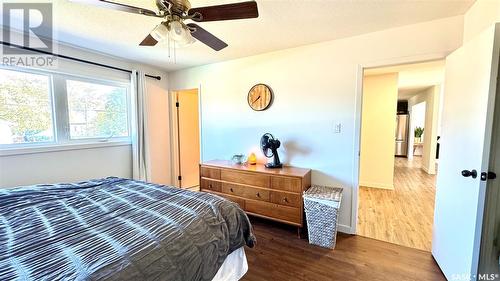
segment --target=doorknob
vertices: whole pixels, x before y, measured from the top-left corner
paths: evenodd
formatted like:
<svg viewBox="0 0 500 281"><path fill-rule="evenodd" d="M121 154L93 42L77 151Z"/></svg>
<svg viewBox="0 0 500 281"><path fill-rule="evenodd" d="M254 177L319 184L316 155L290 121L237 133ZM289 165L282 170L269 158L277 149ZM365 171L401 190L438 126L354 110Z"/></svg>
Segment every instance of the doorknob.
<svg viewBox="0 0 500 281"><path fill-rule="evenodd" d="M477 176L477 171L475 170L470 170L472 171L467 170L463 170L461 173L463 177L471 177L475 179Z"/></svg>

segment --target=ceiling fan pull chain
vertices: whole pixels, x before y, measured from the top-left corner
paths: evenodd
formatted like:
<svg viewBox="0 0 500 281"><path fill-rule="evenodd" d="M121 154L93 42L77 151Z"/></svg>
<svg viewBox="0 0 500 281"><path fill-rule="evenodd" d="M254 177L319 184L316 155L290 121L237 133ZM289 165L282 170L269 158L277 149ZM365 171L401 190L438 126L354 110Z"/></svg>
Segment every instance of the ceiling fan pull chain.
<svg viewBox="0 0 500 281"><path fill-rule="evenodd" d="M176 44L174 41L173 45L173 47L174 45L173 50L174 64L176 64Z"/></svg>
<svg viewBox="0 0 500 281"><path fill-rule="evenodd" d="M167 34L167 38L168 52L168 56L169 60L171 56L170 51L171 53L170 48L170 36L171 35Z"/></svg>

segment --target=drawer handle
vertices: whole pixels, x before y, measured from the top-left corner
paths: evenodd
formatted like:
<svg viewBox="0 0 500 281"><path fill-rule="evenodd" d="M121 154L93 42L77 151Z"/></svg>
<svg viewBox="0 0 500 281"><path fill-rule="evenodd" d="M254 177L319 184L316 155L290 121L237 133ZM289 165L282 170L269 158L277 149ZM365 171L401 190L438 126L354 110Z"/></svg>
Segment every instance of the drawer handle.
<svg viewBox="0 0 500 281"><path fill-rule="evenodd" d="M258 193L257 191L256 196L260 198L261 197L259 191Z"/></svg>
<svg viewBox="0 0 500 281"><path fill-rule="evenodd" d="M210 184L209 183L208 188L212 189L212 184Z"/></svg>
<svg viewBox="0 0 500 281"><path fill-rule="evenodd" d="M284 202L288 203L289 202L287 197L284 197L283 200Z"/></svg>
<svg viewBox="0 0 500 281"><path fill-rule="evenodd" d="M230 191L233 192L234 192L233 188L230 188Z"/></svg>

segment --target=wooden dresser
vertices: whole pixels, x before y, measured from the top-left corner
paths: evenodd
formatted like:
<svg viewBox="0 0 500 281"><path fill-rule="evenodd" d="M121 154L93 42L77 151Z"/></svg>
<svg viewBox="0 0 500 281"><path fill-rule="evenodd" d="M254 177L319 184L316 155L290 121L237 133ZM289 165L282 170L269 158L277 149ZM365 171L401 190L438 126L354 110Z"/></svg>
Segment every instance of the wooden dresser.
<svg viewBox="0 0 500 281"><path fill-rule="evenodd" d="M248 214L265 218L293 225L302 228L304 217L302 193L310 187L311 183L311 170L286 166L279 169L268 169L263 164L251 165L235 165L231 161L215 160L200 164L200 187L202 191L213 193L235 202L239 204Z"/></svg>

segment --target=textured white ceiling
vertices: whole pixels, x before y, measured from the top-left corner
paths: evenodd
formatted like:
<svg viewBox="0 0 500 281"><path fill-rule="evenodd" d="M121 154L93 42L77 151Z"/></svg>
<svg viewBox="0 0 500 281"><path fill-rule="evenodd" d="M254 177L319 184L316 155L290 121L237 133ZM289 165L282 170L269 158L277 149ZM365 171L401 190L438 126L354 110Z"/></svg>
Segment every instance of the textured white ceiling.
<svg viewBox="0 0 500 281"><path fill-rule="evenodd" d="M203 27L228 43L229 47L217 52L198 42L192 45L176 50L176 63L169 57L166 46L146 47L137 46L142 40L161 19L73 3L65 0L54 0L54 17L57 39L70 44L159 67L166 70L171 70L210 63L308 44L356 35L421 22L463 14L474 0L361 0L357 1L337 0L257 0L259 9L260 17L256 19L201 23ZM242 0L191 0L192 7L238 2ZM117 0L115 1L151 9L155 9L154 0Z"/></svg>

